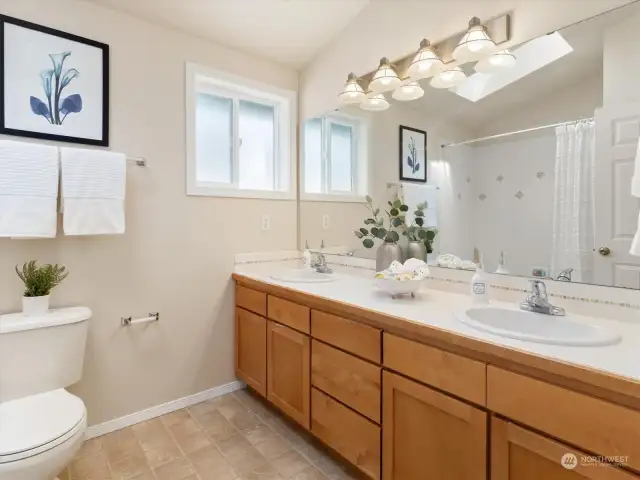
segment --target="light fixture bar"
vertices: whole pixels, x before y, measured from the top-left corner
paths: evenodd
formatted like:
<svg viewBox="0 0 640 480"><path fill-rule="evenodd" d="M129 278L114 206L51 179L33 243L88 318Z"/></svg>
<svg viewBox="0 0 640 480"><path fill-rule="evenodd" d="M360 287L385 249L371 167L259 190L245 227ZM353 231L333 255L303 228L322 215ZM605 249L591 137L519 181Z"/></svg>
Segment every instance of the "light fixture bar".
<svg viewBox="0 0 640 480"><path fill-rule="evenodd" d="M482 22L486 28L487 32L496 45L500 45L511 39L511 18L509 13ZM441 60L446 64L450 63L454 61L452 54L462 38L468 32L465 30L457 33L433 45ZM404 57L391 62L400 79L404 79L408 77L407 70L411 63L415 57L416 52L412 51ZM359 81L366 92L367 87L377 70L375 70L359 77Z"/></svg>

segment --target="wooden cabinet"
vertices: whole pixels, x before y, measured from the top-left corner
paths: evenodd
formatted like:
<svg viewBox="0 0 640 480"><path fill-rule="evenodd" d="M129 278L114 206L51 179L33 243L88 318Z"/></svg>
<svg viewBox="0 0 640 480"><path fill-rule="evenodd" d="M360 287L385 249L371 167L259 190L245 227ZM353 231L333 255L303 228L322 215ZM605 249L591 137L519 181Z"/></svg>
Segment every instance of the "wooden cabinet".
<svg viewBox="0 0 640 480"><path fill-rule="evenodd" d="M236 308L236 339L235 364L236 376L242 380L260 394L266 396L267 390L267 319L241 308Z"/></svg>
<svg viewBox="0 0 640 480"><path fill-rule="evenodd" d="M304 427L309 429L310 401L310 340L308 336L289 328L271 321L267 321L267 398L285 413Z"/></svg>
<svg viewBox="0 0 640 480"><path fill-rule="evenodd" d="M381 351L382 335L380 330L365 325L334 315L329 314L312 309L311 316L311 333L312 337L319 339L329 344L377 364L381 364Z"/></svg>
<svg viewBox="0 0 640 480"><path fill-rule="evenodd" d="M588 463L583 461L583 453L563 444L544 437L513 424L493 417L491 423L491 480L629 480L638 480L640 477L611 466L600 463Z"/></svg>
<svg viewBox="0 0 640 480"><path fill-rule="evenodd" d="M625 456L630 467L640 471L640 412L528 377L495 367L489 365L487 379L487 405L490 410L554 437L601 455L610 456Z"/></svg>
<svg viewBox="0 0 640 480"><path fill-rule="evenodd" d="M383 433L382 450L383 480L421 480L430 479L487 480L487 414L481 410L412 381L385 371L383 375Z"/></svg>
<svg viewBox="0 0 640 480"><path fill-rule="evenodd" d="M311 432L370 477L374 479L380 479L380 427L344 406L313 387L312 392L312 413Z"/></svg>
<svg viewBox="0 0 640 480"><path fill-rule="evenodd" d="M377 366L324 344L314 339L312 343L311 356L311 384L377 423L380 424L381 384L381 368Z"/></svg>
<svg viewBox="0 0 640 480"><path fill-rule="evenodd" d="M285 300L269 295L268 298L268 318L307 334L310 334L310 308Z"/></svg>

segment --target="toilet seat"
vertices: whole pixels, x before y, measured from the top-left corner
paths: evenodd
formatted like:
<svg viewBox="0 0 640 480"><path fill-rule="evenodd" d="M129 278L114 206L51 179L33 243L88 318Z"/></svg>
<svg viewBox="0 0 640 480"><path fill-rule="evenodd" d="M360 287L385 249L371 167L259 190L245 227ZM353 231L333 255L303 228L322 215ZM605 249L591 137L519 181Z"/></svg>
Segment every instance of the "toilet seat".
<svg viewBox="0 0 640 480"><path fill-rule="evenodd" d="M0 403L0 464L12 462L34 456L57 446L74 436L85 424L86 410L82 400L63 389L59 389L6 402Z"/></svg>

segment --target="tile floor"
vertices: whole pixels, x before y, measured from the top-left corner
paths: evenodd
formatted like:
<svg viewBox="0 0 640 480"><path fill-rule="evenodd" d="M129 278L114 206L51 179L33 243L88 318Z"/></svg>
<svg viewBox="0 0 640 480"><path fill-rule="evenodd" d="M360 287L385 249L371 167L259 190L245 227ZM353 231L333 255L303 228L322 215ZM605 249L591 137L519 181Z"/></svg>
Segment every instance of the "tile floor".
<svg viewBox="0 0 640 480"><path fill-rule="evenodd" d="M65 472L60 476L60 480L343 480L361 477L330 457L322 446L271 407L246 390L241 390L230 394L87 441Z"/></svg>

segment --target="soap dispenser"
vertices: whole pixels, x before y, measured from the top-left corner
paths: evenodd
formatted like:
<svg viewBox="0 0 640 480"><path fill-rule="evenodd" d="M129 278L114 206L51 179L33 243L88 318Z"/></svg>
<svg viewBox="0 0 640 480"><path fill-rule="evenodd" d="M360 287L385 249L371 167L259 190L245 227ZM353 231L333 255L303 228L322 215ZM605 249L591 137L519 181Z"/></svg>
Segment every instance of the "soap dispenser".
<svg viewBox="0 0 640 480"><path fill-rule="evenodd" d="M312 255L309 249L308 242L309 241L305 241L305 249L303 252L303 258L304 268L312 269Z"/></svg>
<svg viewBox="0 0 640 480"><path fill-rule="evenodd" d="M484 270L483 255L479 252L477 248L474 248L474 261L476 264L476 271L471 280L471 296L473 303L480 304L489 304L489 287L487 274Z"/></svg>

